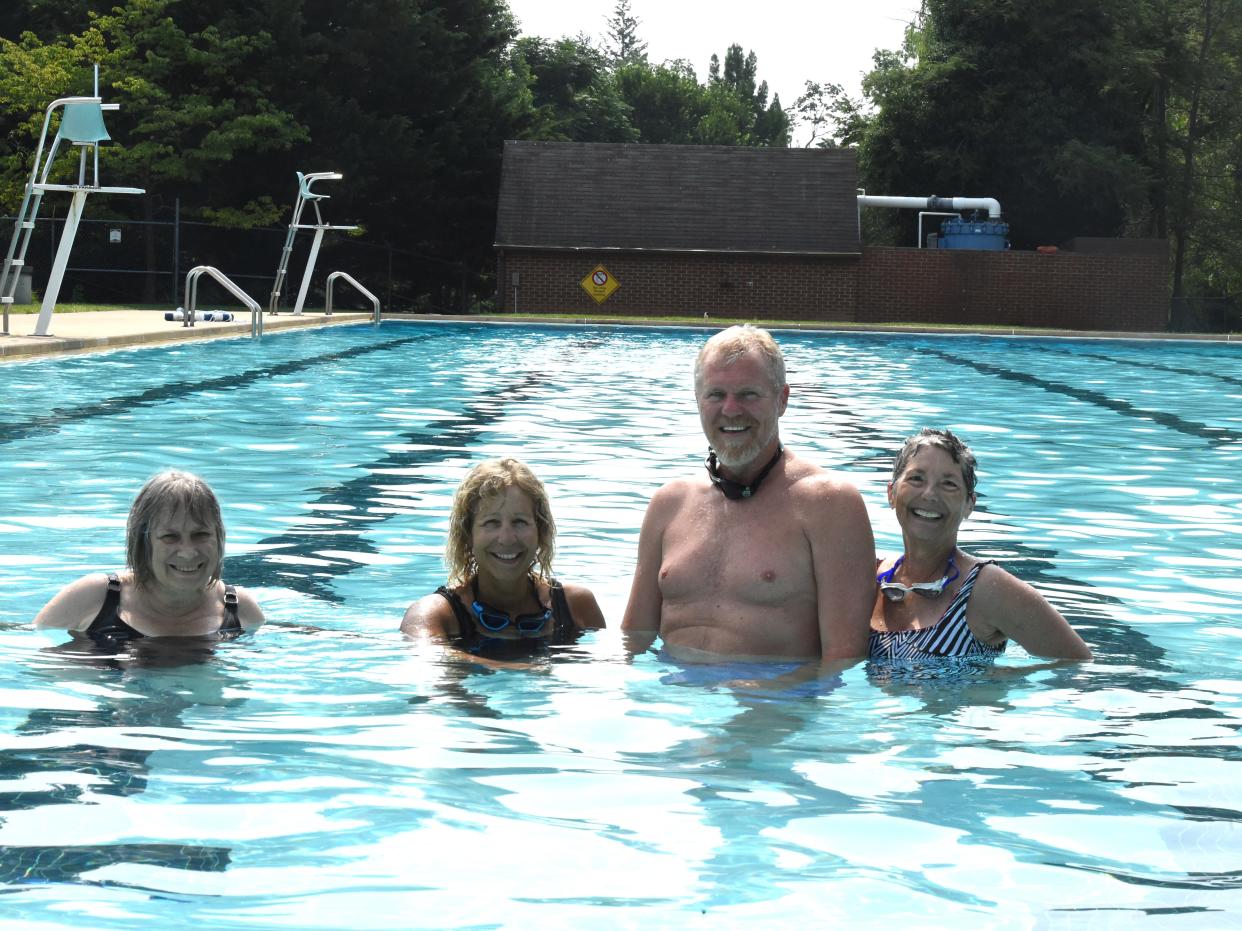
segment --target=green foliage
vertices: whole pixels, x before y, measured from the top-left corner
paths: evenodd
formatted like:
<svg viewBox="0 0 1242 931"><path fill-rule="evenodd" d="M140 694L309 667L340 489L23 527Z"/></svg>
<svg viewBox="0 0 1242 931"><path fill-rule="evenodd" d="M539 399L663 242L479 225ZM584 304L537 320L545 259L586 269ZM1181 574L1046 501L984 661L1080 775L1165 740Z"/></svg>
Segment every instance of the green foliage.
<svg viewBox="0 0 1242 931"><path fill-rule="evenodd" d="M620 96L630 108L630 120L637 132L639 141L654 144L685 144L698 141L698 128L707 115L709 106L704 89L698 82L692 67L686 62L673 62L655 66L642 62L620 66L613 75Z"/></svg>
<svg viewBox="0 0 1242 931"><path fill-rule="evenodd" d="M791 120L801 126L809 127L810 133L803 147L833 148L859 145L865 137L867 121L862 102L851 97L837 84L822 84L807 80L804 93L796 100L791 112Z"/></svg>
<svg viewBox="0 0 1242 931"><path fill-rule="evenodd" d="M863 88L878 110L860 137L865 154L860 161L866 188L876 194L994 196L1002 202L1016 245L1057 243L1076 235L1110 236L1122 231L1127 214L1118 194L1142 187L1141 135L1133 115L1138 108L1135 89L1113 82L1111 64L1122 50L1117 30L1123 0L1104 0L1088 5L1071 0L1036 0L1022 5L991 0L927 0L922 24L908 35L904 54L879 56Z"/></svg>
<svg viewBox="0 0 1242 931"><path fill-rule="evenodd" d="M613 15L607 21L608 27L605 54L610 66L614 68L624 65L647 61L647 44L639 39L637 29L641 21L632 15L629 0L617 0Z"/></svg>
<svg viewBox="0 0 1242 931"><path fill-rule="evenodd" d="M868 116L834 90L811 84L794 109L813 129L815 139L859 146L861 180L871 193L996 196L1012 225L1011 237L1018 246L1060 242L1074 236L1139 235L1171 239L1174 293L1227 294L1242 289L1242 0L1034 0L1021 4L1000 0L927 0L899 52L877 52L874 70L864 79L864 93L876 110ZM892 242L907 242L910 230L888 212L885 219L874 222Z"/></svg>
<svg viewBox="0 0 1242 931"><path fill-rule="evenodd" d="M73 50L61 44L43 45L33 33L26 32L17 42L0 38L0 126L4 131L0 141L0 209L15 212L32 169L34 152L42 127L46 108L51 101L46 88L71 88L80 73L80 64Z"/></svg>
<svg viewBox="0 0 1242 931"><path fill-rule="evenodd" d="M744 56L742 46L734 44L727 50L722 68L719 58L713 54L709 67L708 91L709 111L700 123L699 136L703 143L771 146L788 146L791 121L776 96L769 105L767 82L757 83L757 59L753 50Z"/></svg>
<svg viewBox="0 0 1242 931"><path fill-rule="evenodd" d="M715 77L702 85L684 61L650 65L628 0L617 2L605 50L586 39L520 38L504 0L265 0L12 0L0 9L0 64L0 208L14 209L29 172L44 110L53 97L91 92L91 64L100 64L103 97L122 109L105 114L113 142L102 147L102 175L107 182L147 188L147 196L104 200L93 209L150 219L171 214L174 198L182 203L182 215L234 231L285 223L295 194L294 171L342 171L343 181L324 185L326 218L335 223L359 223L371 238L409 257L402 289L428 306L468 305L472 290L487 289L503 141L513 138L587 141L787 145L789 118L758 77L755 56L733 45ZM225 267L252 257L214 252L186 257ZM211 249L228 249L229 236L217 236Z"/></svg>
<svg viewBox="0 0 1242 931"><path fill-rule="evenodd" d="M514 44L510 60L513 73L523 85L531 110L522 138L559 141L624 142L638 141L638 132L630 122L630 108L618 91L617 84L609 72L605 54L582 40L566 38L554 41L524 36Z"/></svg>

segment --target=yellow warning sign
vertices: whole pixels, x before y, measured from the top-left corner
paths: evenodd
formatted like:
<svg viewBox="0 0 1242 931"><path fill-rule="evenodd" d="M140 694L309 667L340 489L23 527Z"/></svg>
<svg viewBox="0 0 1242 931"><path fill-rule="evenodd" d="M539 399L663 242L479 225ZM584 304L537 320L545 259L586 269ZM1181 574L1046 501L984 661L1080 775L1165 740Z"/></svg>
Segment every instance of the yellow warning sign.
<svg viewBox="0 0 1242 931"><path fill-rule="evenodd" d="M580 283L583 288L598 304L602 304L619 286L619 282L601 265L596 266Z"/></svg>

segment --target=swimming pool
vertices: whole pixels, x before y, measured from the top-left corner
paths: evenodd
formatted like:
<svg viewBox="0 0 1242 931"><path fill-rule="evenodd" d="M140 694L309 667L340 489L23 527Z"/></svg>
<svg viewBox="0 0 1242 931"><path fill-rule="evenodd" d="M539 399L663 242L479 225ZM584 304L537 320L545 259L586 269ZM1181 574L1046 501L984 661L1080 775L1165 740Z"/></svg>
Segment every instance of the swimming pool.
<svg viewBox="0 0 1242 931"><path fill-rule="evenodd" d="M790 695L695 674L648 654L627 662L614 630L590 637L535 671L473 669L419 655L395 633L404 606L442 581L440 553L452 491L470 464L490 455L519 453L549 485L559 528L558 575L592 586L614 628L621 619L645 500L665 480L700 468L704 446L690 392L690 365L704 334L694 331L390 323L0 365L0 442L8 469L0 494L0 690L4 698L0 863L8 926L291 928L867 927L898 918L919 927L1218 928L1242 923L1242 683L1239 562L1242 557L1242 357L1233 345L781 333L793 391L781 436L800 453L849 475L864 492L882 552L899 546L897 526L884 506L884 480L899 440L923 424L953 426L980 456L980 503L961 540L1041 588L1097 651L1093 665L1044 668L1013 647L995 672L849 670L835 688ZM80 573L121 566L125 512L142 481L169 464L202 473L221 495L229 536L226 578L255 589L271 623L256 636L182 656L152 648L124 663L67 654L28 622L51 594Z"/></svg>

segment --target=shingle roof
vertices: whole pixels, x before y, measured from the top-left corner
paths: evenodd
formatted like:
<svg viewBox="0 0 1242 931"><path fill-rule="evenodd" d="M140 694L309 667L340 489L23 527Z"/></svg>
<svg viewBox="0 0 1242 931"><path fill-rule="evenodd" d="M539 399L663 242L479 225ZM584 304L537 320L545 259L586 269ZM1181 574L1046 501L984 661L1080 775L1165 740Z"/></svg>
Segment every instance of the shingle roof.
<svg viewBox="0 0 1242 931"><path fill-rule="evenodd" d="M496 232L496 247L562 248L803 254L858 254L856 158L852 150L509 141L505 143Z"/></svg>

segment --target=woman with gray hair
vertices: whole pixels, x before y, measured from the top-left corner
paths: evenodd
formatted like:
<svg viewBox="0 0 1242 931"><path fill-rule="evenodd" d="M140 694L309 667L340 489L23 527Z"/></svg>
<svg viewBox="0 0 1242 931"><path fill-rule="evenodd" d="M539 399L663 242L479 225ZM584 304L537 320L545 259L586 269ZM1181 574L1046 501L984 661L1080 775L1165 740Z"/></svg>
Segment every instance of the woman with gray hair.
<svg viewBox="0 0 1242 931"><path fill-rule="evenodd" d="M445 553L448 583L408 607L400 629L408 635L427 637L472 655L499 659L573 641L582 630L603 628L606 624L594 595L584 586L558 582L551 573L556 531L545 486L524 463L512 458L488 460L472 468L455 493Z"/></svg>
<svg viewBox="0 0 1242 931"><path fill-rule="evenodd" d="M1092 652L1060 613L1032 587L989 560L978 560L957 546L958 528L976 504L975 456L951 431L927 428L907 439L896 459L887 495L902 532L904 551L898 558L878 561L877 590L871 623L870 659L917 660L931 657L998 656L1012 639L1033 655L1061 659L1088 660Z"/></svg>
<svg viewBox="0 0 1242 931"><path fill-rule="evenodd" d="M225 536L220 507L213 490L202 479L185 471L167 470L151 478L138 493L130 509L127 525L127 570L120 572L90 574L66 586L40 611L35 620L36 627L66 629L99 641L114 642L149 637L174 637L233 636L263 624L262 610L250 595L221 581Z"/></svg>

